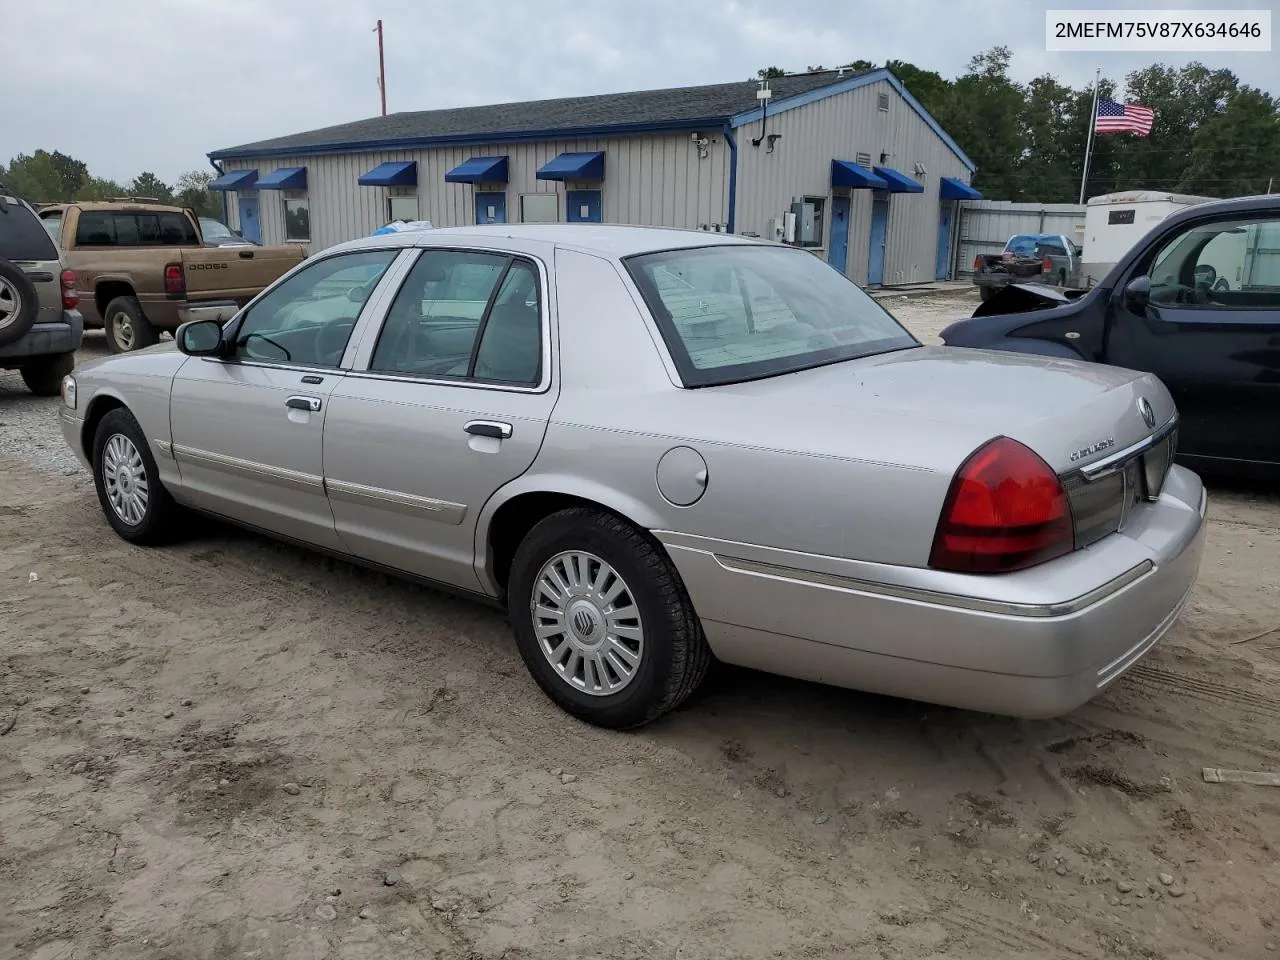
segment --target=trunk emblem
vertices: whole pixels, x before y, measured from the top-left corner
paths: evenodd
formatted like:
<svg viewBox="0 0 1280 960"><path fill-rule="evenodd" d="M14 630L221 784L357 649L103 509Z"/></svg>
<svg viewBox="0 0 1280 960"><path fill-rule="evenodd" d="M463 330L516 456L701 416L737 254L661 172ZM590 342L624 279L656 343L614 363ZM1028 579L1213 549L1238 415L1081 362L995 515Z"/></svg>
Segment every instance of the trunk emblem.
<svg viewBox="0 0 1280 960"><path fill-rule="evenodd" d="M1149 428L1154 428L1156 421L1156 415L1150 403L1145 397L1140 397L1137 402L1137 408L1145 424Z"/></svg>
<svg viewBox="0 0 1280 960"><path fill-rule="evenodd" d="M1070 455L1070 461L1075 462L1081 459L1085 458L1114 446L1115 442L1115 438L1106 438L1088 446L1077 450Z"/></svg>

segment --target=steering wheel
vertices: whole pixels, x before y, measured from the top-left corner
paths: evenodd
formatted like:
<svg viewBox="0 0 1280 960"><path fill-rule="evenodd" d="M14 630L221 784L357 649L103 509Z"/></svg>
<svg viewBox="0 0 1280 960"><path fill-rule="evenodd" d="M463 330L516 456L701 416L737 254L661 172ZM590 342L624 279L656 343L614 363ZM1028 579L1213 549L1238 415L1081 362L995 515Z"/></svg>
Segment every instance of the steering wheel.
<svg viewBox="0 0 1280 960"><path fill-rule="evenodd" d="M356 318L342 317L321 325L317 330L314 343L314 349L317 361L323 365L336 365L340 360L356 323Z"/></svg>

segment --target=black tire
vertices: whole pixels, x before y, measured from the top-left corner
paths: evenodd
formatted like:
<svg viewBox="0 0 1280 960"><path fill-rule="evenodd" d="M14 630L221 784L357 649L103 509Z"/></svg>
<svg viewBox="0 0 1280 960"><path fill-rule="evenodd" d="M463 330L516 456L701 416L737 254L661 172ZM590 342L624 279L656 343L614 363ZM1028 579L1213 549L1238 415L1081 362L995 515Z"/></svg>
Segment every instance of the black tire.
<svg viewBox="0 0 1280 960"><path fill-rule="evenodd" d="M980 297L981 301L986 302L996 293L995 288L988 286L979 286Z"/></svg>
<svg viewBox="0 0 1280 960"><path fill-rule="evenodd" d="M517 549L513 562L508 589L508 611L521 656L541 689L566 712L591 724L612 729L634 728L650 722L679 705L698 688L710 665L711 653L691 602L672 563L654 542L621 518L601 510L583 507L563 510L544 519L531 530ZM537 637L531 605L535 584L544 565L564 551L584 551L609 564L625 584L640 614L644 646L633 677L618 693L597 696L575 689L548 660Z"/></svg>
<svg viewBox="0 0 1280 960"><path fill-rule="evenodd" d="M8 260L0 259L0 347L14 343L26 335L38 318L39 312L38 294L33 283L24 271Z"/></svg>
<svg viewBox="0 0 1280 960"><path fill-rule="evenodd" d="M1059 271L1058 279L1059 283L1058 285L1064 288L1067 286L1066 271Z"/></svg>
<svg viewBox="0 0 1280 960"><path fill-rule="evenodd" d="M94 434L91 459L95 486L104 515L117 534L129 542L141 545L155 545L167 542L176 536L182 510L172 499L160 480L157 466L144 433L134 417L126 408L116 408L103 417ZM147 489L147 498L145 508L136 522L130 522L118 512L112 503L104 473L104 455L107 444L117 437L124 437L139 456Z"/></svg>
<svg viewBox="0 0 1280 960"><path fill-rule="evenodd" d="M110 301L103 314L107 343L111 353L130 352L154 345L159 339L159 333L147 318L138 300L133 296L120 296Z"/></svg>
<svg viewBox="0 0 1280 960"><path fill-rule="evenodd" d="M75 364L75 356L73 352L38 357L20 368L21 377L30 391L37 396L56 396L60 394L62 379L73 371Z"/></svg>

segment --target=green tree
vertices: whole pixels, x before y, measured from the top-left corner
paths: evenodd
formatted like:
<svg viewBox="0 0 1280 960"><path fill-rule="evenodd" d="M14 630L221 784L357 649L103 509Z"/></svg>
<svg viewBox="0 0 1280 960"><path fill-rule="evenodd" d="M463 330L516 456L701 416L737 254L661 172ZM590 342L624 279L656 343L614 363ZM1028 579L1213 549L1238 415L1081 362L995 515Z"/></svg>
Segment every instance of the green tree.
<svg viewBox="0 0 1280 960"><path fill-rule="evenodd" d="M932 115L941 122L948 109L951 89L951 83L936 72L922 69L912 64L902 61L891 60L886 62L885 67L897 77L911 94Z"/></svg>
<svg viewBox="0 0 1280 960"><path fill-rule="evenodd" d="M1019 167L1025 147L1020 119L1026 95L1025 90L1007 76L1011 57L1008 47L997 46L972 58L966 73L954 82L939 119L978 167L973 184L988 196L995 198L1015 198L1018 194Z"/></svg>
<svg viewBox="0 0 1280 960"><path fill-rule="evenodd" d="M130 196L152 198L162 203L171 203L173 199L173 190L153 173L149 171L144 171L135 178L129 188Z"/></svg>
<svg viewBox="0 0 1280 960"><path fill-rule="evenodd" d="M771 66L757 70L756 79L762 80L766 80L786 76L786 71L779 67L775 66Z"/></svg>
<svg viewBox="0 0 1280 960"><path fill-rule="evenodd" d="M175 197L174 202L182 206L194 209L198 215L219 219L223 218L222 200L208 188L214 177L209 171L193 170L180 175L175 185Z"/></svg>
<svg viewBox="0 0 1280 960"><path fill-rule="evenodd" d="M1225 197L1264 193L1273 177L1280 181L1280 105L1275 98L1256 88L1246 86L1238 89L1227 102L1222 112L1207 118L1195 132L1190 156L1177 189L1195 194Z"/></svg>
<svg viewBox="0 0 1280 960"><path fill-rule="evenodd" d="M124 196L128 193L126 188L117 182L102 178L90 177L76 193L74 199L82 201L105 201Z"/></svg>
<svg viewBox="0 0 1280 960"><path fill-rule="evenodd" d="M19 154L10 161L4 175L7 186L29 202L52 202L72 200L83 183L90 178L85 164L57 151L36 150L32 155Z"/></svg>

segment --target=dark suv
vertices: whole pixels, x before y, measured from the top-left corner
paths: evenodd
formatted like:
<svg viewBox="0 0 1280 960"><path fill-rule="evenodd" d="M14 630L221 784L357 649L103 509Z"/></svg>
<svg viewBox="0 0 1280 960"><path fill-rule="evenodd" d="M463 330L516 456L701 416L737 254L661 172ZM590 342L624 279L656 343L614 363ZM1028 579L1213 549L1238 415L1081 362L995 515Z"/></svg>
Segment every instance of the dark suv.
<svg viewBox="0 0 1280 960"><path fill-rule="evenodd" d="M17 369L31 392L43 396L57 396L60 391L62 378L73 370L75 351L80 347L83 335L83 319L76 307L78 300L75 273L63 269L57 247L32 207L0 189L0 369Z"/></svg>

